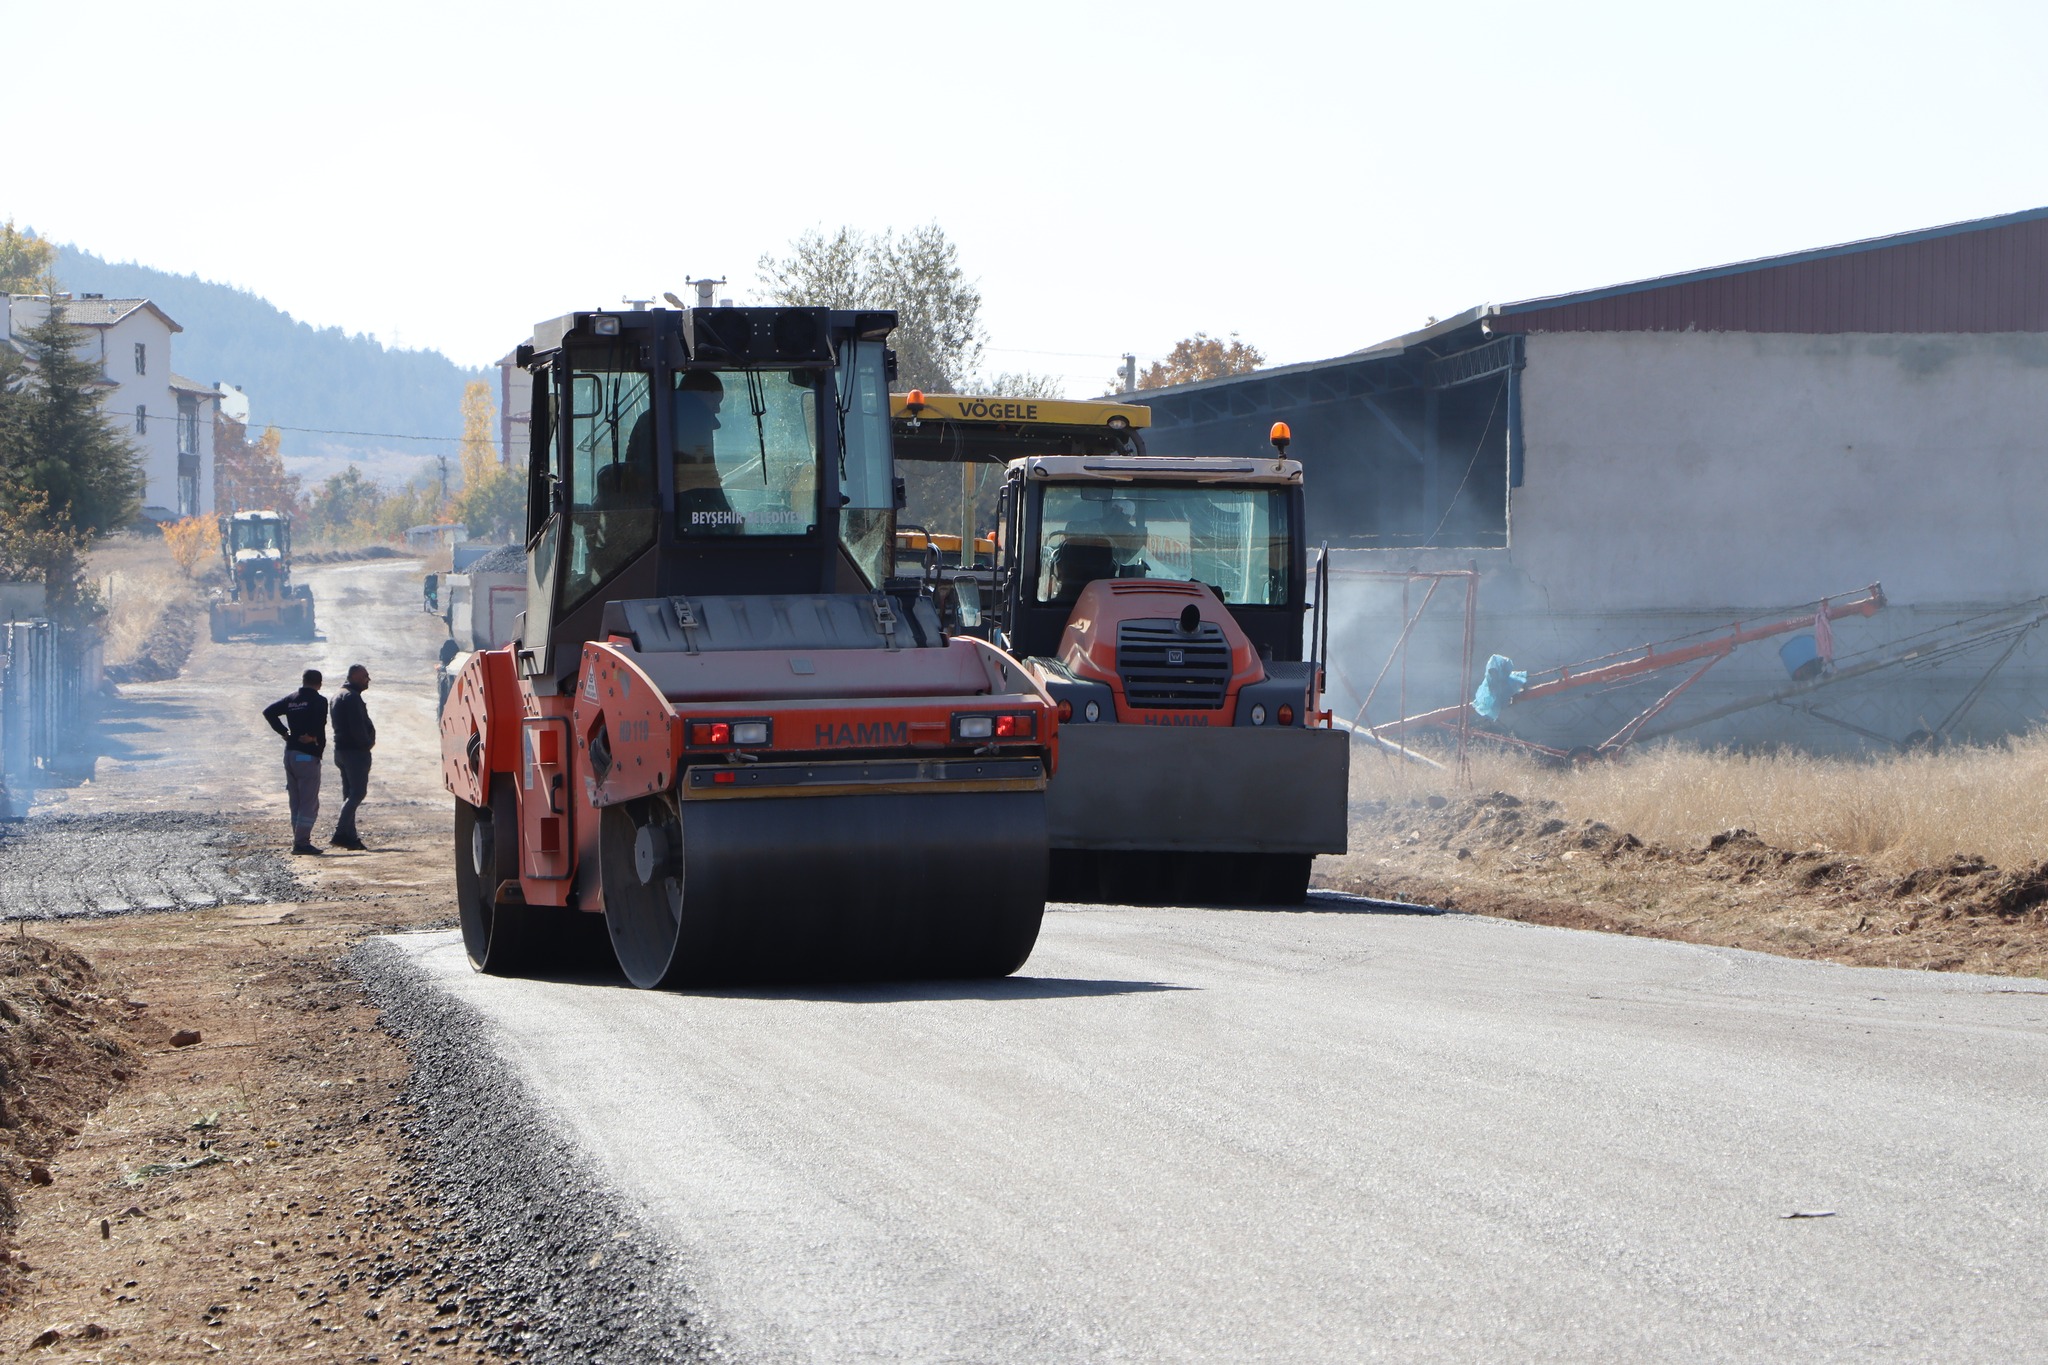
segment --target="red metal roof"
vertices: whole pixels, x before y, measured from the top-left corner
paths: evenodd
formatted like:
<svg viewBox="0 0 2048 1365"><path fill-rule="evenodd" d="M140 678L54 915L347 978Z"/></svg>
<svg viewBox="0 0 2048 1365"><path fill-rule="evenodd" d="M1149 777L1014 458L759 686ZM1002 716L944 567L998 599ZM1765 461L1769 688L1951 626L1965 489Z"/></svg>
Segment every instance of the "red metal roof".
<svg viewBox="0 0 2048 1365"><path fill-rule="evenodd" d="M1716 331L1780 333L1943 333L2048 332L2048 208L1590 291L1506 305L1487 321L1492 332L1625 331Z"/></svg>

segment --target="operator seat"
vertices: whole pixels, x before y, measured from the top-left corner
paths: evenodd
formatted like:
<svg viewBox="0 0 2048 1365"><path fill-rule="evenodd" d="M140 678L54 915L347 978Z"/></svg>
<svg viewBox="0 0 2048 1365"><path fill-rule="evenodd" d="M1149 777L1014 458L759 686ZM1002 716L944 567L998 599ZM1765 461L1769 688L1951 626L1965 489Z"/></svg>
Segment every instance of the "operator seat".
<svg viewBox="0 0 2048 1365"><path fill-rule="evenodd" d="M600 467L596 472L592 510L605 512L652 509L654 492L648 472L636 463L622 462Z"/></svg>
<svg viewBox="0 0 2048 1365"><path fill-rule="evenodd" d="M1073 603L1089 582L1118 577L1118 568L1113 547L1107 539L1069 538L1054 549L1051 567L1054 590L1052 600L1061 603Z"/></svg>

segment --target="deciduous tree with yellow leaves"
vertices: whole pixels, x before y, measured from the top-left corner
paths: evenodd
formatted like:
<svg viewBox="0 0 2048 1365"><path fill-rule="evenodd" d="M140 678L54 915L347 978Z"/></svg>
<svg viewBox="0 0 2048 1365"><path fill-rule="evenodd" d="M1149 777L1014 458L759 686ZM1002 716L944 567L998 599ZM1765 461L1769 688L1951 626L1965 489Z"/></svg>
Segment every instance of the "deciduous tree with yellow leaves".
<svg viewBox="0 0 2048 1365"><path fill-rule="evenodd" d="M170 555L186 578L191 577L197 565L220 552L221 538L218 521L211 516L191 516L165 524L162 531Z"/></svg>
<svg viewBox="0 0 2048 1365"><path fill-rule="evenodd" d="M301 516L304 511L301 479L286 472L281 453L281 431L269 426L257 440L249 441L245 425L223 414L215 417L215 507L221 511L274 510Z"/></svg>
<svg viewBox="0 0 2048 1365"><path fill-rule="evenodd" d="M1230 335L1228 342L1199 331L1176 343L1164 361L1156 361L1138 376L1136 387L1141 390L1152 389L1252 372L1264 364L1266 357L1255 347L1240 340L1236 332Z"/></svg>
<svg viewBox="0 0 2048 1365"><path fill-rule="evenodd" d="M465 525L471 540L508 540L524 529L526 487L523 471L500 464L493 436L495 412L487 382L473 381L466 386L462 403L463 435L461 446L462 491L453 499L453 516Z"/></svg>
<svg viewBox="0 0 2048 1365"><path fill-rule="evenodd" d="M0 224L0 294L51 294L57 290L54 272L55 250L53 245L29 232L19 231L10 219Z"/></svg>

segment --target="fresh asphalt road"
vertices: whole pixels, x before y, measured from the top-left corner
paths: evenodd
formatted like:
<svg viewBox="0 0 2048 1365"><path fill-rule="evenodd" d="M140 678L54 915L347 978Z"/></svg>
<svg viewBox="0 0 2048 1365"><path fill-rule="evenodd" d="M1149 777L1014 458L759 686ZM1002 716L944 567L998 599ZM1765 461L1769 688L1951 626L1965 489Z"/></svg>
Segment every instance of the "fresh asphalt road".
<svg viewBox="0 0 2048 1365"><path fill-rule="evenodd" d="M1323 895L1304 913L1067 907L1053 912L1025 973L998 983L710 994L645 994L616 984L476 977L452 934L394 939L445 990L478 1010L519 1072L592 1163L671 1238L711 1327L755 1361L2008 1360L2048 1354L2048 982L1848 968L1454 915L1406 913Z"/></svg>

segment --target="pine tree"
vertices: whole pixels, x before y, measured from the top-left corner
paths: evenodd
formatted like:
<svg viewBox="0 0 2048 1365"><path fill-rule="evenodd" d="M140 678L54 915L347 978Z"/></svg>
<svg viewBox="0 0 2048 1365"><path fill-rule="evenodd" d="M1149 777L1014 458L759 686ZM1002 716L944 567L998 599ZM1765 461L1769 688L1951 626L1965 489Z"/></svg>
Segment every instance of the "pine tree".
<svg viewBox="0 0 2048 1365"><path fill-rule="evenodd" d="M134 519L146 485L140 457L102 414L97 367L78 355L78 334L55 311L25 333L34 364L11 361L0 378L0 548L9 562L0 571L42 580L54 611L75 607L81 601L84 548Z"/></svg>

